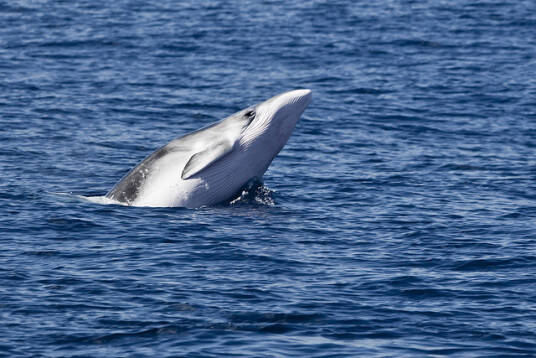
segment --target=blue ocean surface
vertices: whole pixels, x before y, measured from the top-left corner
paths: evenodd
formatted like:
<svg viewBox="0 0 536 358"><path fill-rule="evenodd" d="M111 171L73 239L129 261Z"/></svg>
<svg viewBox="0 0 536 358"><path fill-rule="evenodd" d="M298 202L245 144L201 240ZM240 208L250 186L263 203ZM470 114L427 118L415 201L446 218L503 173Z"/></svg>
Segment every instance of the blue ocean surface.
<svg viewBox="0 0 536 358"><path fill-rule="evenodd" d="M536 2L532 0L507 1L500 0L264 1L165 0L149 2L133 0L103 1L4 0L0 4L0 357L536 357ZM288 143L266 172L263 185L234 203L196 209L131 207L93 203L83 197L104 195L129 169L166 142L285 91L312 88L313 98Z"/></svg>

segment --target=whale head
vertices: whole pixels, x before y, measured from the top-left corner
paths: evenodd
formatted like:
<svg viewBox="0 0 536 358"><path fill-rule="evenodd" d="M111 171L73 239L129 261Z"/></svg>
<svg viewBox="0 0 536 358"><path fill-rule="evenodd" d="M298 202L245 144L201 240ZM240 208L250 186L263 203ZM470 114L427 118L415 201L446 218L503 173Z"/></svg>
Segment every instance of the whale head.
<svg viewBox="0 0 536 358"><path fill-rule="evenodd" d="M274 157L281 150L288 140L303 112L310 102L312 97L311 90L307 89L300 89L282 93L256 105L248 108L243 111L244 117L248 118L249 123L242 133L241 143L246 147L261 146L265 151L272 152Z"/></svg>

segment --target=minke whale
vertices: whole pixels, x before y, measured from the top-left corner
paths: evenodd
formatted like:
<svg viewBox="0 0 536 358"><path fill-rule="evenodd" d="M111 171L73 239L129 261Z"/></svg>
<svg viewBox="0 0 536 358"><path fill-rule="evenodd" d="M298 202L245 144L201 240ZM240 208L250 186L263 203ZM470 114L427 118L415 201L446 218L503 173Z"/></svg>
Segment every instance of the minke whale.
<svg viewBox="0 0 536 358"><path fill-rule="evenodd" d="M285 145L303 112L310 102L312 95L310 89L301 89L282 93L261 103L242 110L218 122L173 140L155 151L127 173L106 195L107 198L125 205L133 206L198 208L217 204L234 198L246 184L252 180L261 180L272 161Z"/></svg>

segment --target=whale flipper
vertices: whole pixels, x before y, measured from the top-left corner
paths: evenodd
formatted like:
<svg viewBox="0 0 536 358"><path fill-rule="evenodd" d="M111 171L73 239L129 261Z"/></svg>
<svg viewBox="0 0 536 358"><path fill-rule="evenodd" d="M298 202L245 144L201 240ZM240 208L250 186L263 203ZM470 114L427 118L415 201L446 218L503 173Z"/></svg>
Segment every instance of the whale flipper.
<svg viewBox="0 0 536 358"><path fill-rule="evenodd" d="M208 167L215 162L219 160L232 152L234 147L234 143L228 140L218 142L214 143L206 149L202 151L196 153L191 156L184 168L181 175L181 179L186 180Z"/></svg>

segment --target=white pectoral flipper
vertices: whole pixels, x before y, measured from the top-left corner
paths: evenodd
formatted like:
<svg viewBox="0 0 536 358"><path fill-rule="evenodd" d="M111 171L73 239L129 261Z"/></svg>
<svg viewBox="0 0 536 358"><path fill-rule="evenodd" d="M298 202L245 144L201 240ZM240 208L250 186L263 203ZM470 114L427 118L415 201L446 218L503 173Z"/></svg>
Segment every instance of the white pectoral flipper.
<svg viewBox="0 0 536 358"><path fill-rule="evenodd" d="M207 148L192 155L185 166L181 175L181 179L185 180L190 178L224 157L232 152L236 142L228 140L225 140L213 143Z"/></svg>

